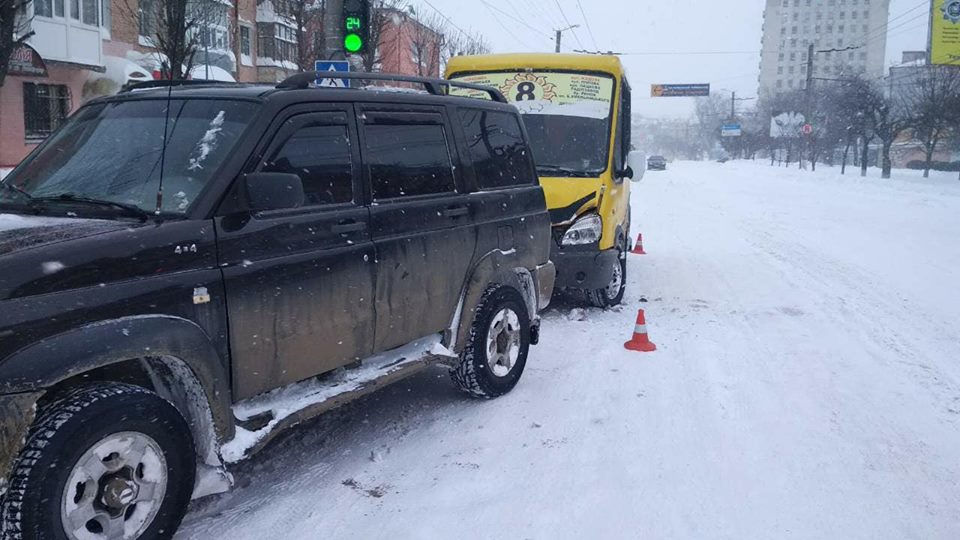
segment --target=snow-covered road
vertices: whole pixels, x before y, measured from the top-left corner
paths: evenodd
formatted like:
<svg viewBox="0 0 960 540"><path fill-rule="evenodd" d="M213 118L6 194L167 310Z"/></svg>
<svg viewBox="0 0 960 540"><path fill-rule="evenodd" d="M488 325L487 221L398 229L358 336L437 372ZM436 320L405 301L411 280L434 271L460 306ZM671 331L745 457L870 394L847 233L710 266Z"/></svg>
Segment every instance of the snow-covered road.
<svg viewBox="0 0 960 540"><path fill-rule="evenodd" d="M759 163L676 163L666 173L650 173L634 193L634 228L643 232L648 256L631 258L627 306L607 312L558 306L545 315L542 344L533 350L524 379L512 394L490 403L463 399L440 370L426 372L288 433L258 456L234 469L238 485L231 493L196 502L177 539L449 538L470 539L644 538L729 539L953 539L960 538L960 203L960 183L953 177L883 181L771 168ZM660 351L647 355L622 350L640 306Z"/></svg>

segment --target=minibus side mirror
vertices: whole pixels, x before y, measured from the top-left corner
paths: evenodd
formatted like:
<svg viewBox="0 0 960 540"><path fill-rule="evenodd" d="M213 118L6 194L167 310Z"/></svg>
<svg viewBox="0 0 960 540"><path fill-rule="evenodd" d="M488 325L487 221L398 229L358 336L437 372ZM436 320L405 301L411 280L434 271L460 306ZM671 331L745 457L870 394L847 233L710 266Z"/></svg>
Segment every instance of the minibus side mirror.
<svg viewBox="0 0 960 540"><path fill-rule="evenodd" d="M624 176L625 178L629 178L634 182L640 182L643 178L647 167L645 155L641 152L637 151L631 151L627 157L627 164Z"/></svg>

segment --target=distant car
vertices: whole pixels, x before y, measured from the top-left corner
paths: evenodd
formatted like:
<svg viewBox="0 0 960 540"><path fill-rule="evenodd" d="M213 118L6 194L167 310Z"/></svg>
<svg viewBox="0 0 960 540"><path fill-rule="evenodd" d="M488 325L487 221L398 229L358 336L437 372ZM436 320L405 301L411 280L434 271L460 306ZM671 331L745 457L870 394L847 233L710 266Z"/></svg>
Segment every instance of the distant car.
<svg viewBox="0 0 960 540"><path fill-rule="evenodd" d="M667 161L665 157L661 156L651 156L647 161L648 170L657 170L662 171L666 170L667 166Z"/></svg>

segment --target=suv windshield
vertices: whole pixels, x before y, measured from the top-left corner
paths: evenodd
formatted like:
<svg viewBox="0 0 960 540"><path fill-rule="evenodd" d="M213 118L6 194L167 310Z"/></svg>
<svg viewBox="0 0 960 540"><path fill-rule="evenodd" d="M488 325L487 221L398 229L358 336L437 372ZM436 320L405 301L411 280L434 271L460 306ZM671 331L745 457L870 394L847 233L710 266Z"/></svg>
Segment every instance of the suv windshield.
<svg viewBox="0 0 960 540"><path fill-rule="evenodd" d="M464 75L454 75L452 79L498 88L520 111L523 116L540 175L550 177L597 177L607 169L610 142L612 105L614 94L614 79L610 76L590 73L545 71L541 72L499 72ZM455 95L474 95L474 91L454 88L450 92Z"/></svg>
<svg viewBox="0 0 960 540"><path fill-rule="evenodd" d="M165 99L126 101L92 105L81 110L36 153L4 180L6 189L0 190L0 198L18 202L41 200L47 203L74 204L79 201L98 201L150 212L155 212L162 165L163 189L162 213L184 214L231 151L256 111L257 104L242 101ZM168 103L171 108L166 139L164 133ZM163 150L165 138L167 143L165 156Z"/></svg>

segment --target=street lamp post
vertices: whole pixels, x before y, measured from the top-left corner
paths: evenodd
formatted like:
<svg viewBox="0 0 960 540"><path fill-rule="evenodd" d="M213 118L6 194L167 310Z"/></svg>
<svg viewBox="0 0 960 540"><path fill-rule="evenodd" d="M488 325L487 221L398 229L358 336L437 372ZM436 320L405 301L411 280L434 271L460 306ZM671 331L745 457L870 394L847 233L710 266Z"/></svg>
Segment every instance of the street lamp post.
<svg viewBox="0 0 960 540"><path fill-rule="evenodd" d="M555 53L561 53L561 46L562 36L563 32L569 31L580 27L580 25L573 25L568 27L560 29L555 30L556 34L555 40L556 44Z"/></svg>

